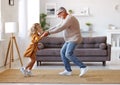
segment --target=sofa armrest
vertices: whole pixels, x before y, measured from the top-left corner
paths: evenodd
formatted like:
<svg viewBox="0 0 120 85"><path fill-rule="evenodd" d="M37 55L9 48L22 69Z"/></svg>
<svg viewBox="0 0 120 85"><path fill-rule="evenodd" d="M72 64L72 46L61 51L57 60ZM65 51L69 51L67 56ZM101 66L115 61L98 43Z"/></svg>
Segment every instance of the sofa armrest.
<svg viewBox="0 0 120 85"><path fill-rule="evenodd" d="M108 56L108 60L111 60L111 44L107 44L107 48Z"/></svg>

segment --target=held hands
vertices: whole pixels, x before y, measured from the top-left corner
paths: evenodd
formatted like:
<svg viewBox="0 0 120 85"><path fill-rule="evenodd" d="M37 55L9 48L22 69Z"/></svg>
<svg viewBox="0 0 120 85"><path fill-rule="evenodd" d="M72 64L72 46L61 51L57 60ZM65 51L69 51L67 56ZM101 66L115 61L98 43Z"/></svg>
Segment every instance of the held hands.
<svg viewBox="0 0 120 85"><path fill-rule="evenodd" d="M45 37L49 35L49 33L50 32L46 31L41 35L41 37Z"/></svg>

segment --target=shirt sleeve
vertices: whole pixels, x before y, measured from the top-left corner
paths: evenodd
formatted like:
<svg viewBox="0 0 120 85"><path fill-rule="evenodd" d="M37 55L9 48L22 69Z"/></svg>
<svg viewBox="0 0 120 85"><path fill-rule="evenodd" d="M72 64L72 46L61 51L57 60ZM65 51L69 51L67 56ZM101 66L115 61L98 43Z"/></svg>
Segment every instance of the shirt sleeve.
<svg viewBox="0 0 120 85"><path fill-rule="evenodd" d="M71 24L71 18L70 17L66 17L66 18L63 23L51 30L49 30L49 33L52 34L57 33L63 31L63 30L68 28Z"/></svg>
<svg viewBox="0 0 120 85"><path fill-rule="evenodd" d="M38 35L37 36L36 34L32 36L32 43L38 43L39 41L40 39L41 41L42 37Z"/></svg>

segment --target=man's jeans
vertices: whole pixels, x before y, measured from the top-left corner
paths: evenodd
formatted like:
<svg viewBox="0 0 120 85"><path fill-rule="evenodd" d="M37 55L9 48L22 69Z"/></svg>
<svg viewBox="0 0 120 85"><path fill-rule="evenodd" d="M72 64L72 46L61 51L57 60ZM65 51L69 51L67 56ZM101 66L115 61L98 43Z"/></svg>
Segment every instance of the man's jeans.
<svg viewBox="0 0 120 85"><path fill-rule="evenodd" d="M81 68L85 68L86 66L79 60L78 59L73 53L74 53L75 48L77 44L73 42L65 42L61 50L61 57L64 64L66 70L68 71L72 71L71 68L69 60L73 62L75 64Z"/></svg>

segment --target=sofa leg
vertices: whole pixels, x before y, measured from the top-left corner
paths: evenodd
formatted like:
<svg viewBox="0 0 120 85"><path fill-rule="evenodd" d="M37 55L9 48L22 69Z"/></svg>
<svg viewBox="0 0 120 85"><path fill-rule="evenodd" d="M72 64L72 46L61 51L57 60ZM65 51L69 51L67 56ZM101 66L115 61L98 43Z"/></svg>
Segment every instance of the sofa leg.
<svg viewBox="0 0 120 85"><path fill-rule="evenodd" d="M106 66L106 61L103 61L103 66Z"/></svg>
<svg viewBox="0 0 120 85"><path fill-rule="evenodd" d="M37 61L37 66L39 66L39 61Z"/></svg>
<svg viewBox="0 0 120 85"><path fill-rule="evenodd" d="M41 66L41 61L39 61L39 62Z"/></svg>
<svg viewBox="0 0 120 85"><path fill-rule="evenodd" d="M37 61L37 66L41 65L41 61Z"/></svg>

